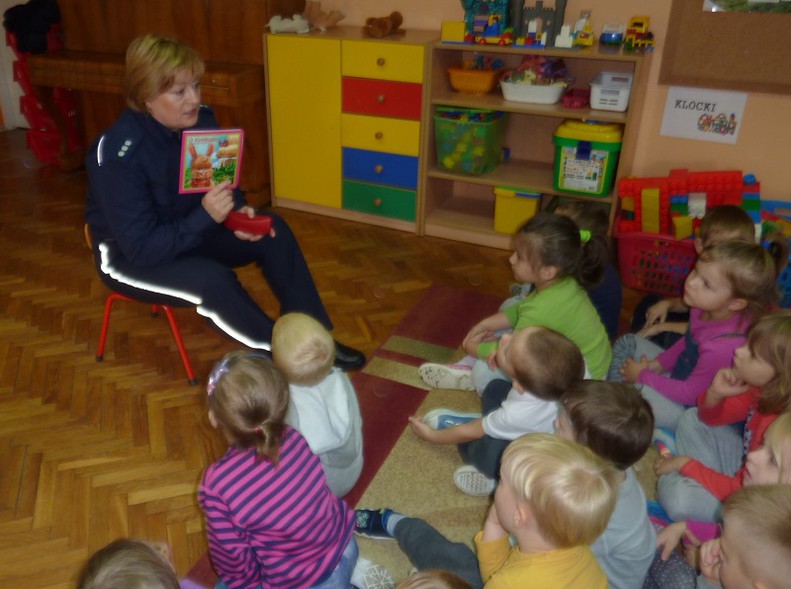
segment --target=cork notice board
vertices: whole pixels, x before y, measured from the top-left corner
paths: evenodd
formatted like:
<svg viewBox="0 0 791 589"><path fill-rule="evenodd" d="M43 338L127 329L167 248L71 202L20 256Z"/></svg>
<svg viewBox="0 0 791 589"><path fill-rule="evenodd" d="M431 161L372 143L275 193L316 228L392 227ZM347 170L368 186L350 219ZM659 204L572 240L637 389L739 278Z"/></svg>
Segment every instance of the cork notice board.
<svg viewBox="0 0 791 589"><path fill-rule="evenodd" d="M726 12L702 12L703 0L673 0L659 80L661 84L768 93L791 94L791 46L788 39L791 28L791 14Z"/></svg>

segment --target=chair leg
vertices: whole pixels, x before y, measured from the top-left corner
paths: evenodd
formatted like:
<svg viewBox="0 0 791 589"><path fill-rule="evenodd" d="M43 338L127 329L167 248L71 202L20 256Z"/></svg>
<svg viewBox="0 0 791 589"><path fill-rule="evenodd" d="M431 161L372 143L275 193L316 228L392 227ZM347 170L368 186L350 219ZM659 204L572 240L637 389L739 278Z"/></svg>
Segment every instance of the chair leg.
<svg viewBox="0 0 791 589"><path fill-rule="evenodd" d="M197 380L185 347L174 315L170 307L166 305L158 305L164 311L169 323L186 372L188 377L188 383L191 387L197 384Z"/></svg>
<svg viewBox="0 0 791 589"><path fill-rule="evenodd" d="M111 293L106 300L102 326L99 341L97 348L96 359L99 362L103 361L103 356L105 348L111 312L113 303L117 300L124 300L131 301L133 300L117 293Z"/></svg>

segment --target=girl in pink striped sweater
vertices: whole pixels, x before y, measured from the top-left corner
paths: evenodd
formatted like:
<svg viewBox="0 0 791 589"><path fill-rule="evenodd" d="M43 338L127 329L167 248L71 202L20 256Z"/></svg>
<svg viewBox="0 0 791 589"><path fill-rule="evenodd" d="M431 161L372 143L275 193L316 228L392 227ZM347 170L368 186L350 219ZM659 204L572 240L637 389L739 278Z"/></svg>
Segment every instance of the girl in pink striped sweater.
<svg viewBox="0 0 791 589"><path fill-rule="evenodd" d="M330 491L319 459L311 451L302 435L284 423L289 400L287 379L265 358L257 354L239 351L228 354L213 369L208 382L209 418L213 426L221 430L230 446L227 452L206 470L199 489L199 501L205 513L210 553L213 564L220 578L216 587L234 589L271 588L348 588L359 552L353 534L353 511Z"/></svg>

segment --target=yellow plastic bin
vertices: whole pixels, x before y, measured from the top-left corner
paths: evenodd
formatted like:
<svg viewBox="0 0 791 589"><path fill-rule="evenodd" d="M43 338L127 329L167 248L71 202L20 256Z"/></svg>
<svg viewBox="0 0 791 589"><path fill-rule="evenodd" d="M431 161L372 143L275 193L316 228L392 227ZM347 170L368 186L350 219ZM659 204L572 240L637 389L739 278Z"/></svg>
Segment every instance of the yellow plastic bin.
<svg viewBox="0 0 791 589"><path fill-rule="evenodd" d="M558 190L571 193L594 196L603 196L609 193L612 187L622 142L622 125L570 120L566 120L558 127L554 135L554 141L556 148L554 178L554 187Z"/></svg>
<svg viewBox="0 0 791 589"><path fill-rule="evenodd" d="M514 234L522 225L536 214L540 208L541 194L523 191L511 188L496 187L494 190L495 200L494 229L499 233Z"/></svg>

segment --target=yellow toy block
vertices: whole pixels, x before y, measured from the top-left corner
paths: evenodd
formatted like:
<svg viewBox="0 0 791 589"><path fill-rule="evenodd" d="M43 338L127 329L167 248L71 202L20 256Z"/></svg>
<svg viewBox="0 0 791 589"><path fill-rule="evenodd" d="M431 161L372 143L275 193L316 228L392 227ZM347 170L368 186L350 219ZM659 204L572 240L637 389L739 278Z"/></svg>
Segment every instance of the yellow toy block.
<svg viewBox="0 0 791 589"><path fill-rule="evenodd" d="M462 21L443 21L441 27L441 42L459 43L463 43L466 35L465 23Z"/></svg>
<svg viewBox="0 0 791 589"><path fill-rule="evenodd" d="M659 233L660 229L660 207L659 202L660 196L660 192L658 188L647 188L642 190L641 195L642 223L642 231L648 233Z"/></svg>
<svg viewBox="0 0 791 589"><path fill-rule="evenodd" d="M623 197L621 200L621 211L635 212L635 203L633 197Z"/></svg>
<svg viewBox="0 0 791 589"><path fill-rule="evenodd" d="M693 235L693 218L688 216L674 216L672 219L675 237L678 240L684 239Z"/></svg>

